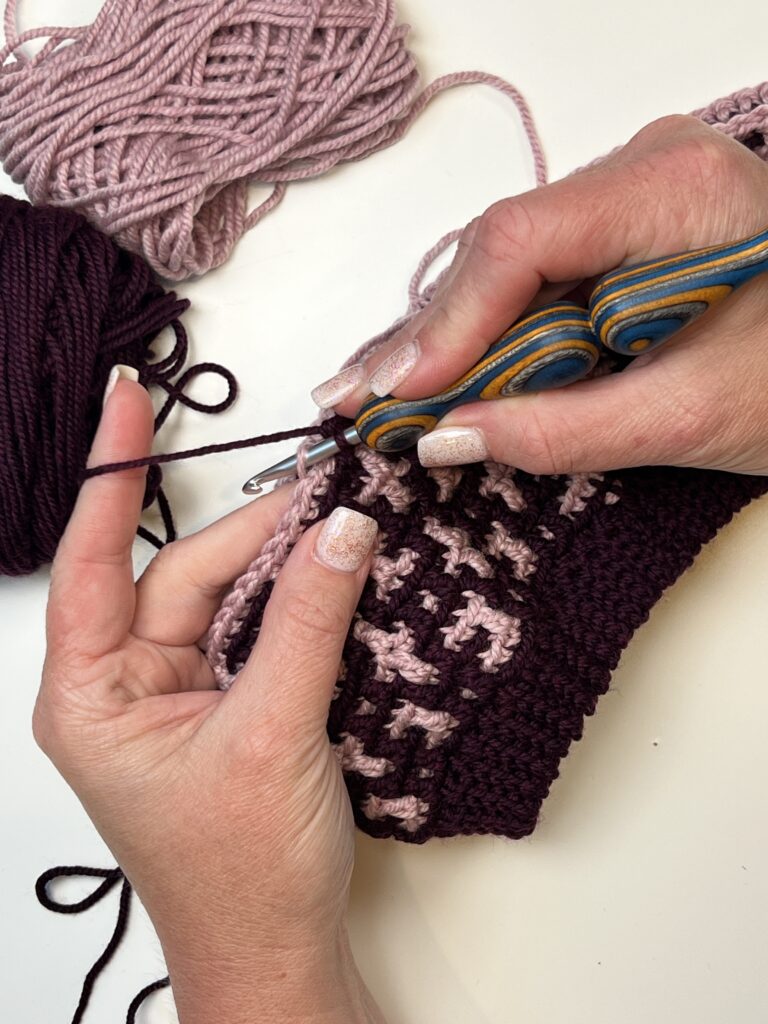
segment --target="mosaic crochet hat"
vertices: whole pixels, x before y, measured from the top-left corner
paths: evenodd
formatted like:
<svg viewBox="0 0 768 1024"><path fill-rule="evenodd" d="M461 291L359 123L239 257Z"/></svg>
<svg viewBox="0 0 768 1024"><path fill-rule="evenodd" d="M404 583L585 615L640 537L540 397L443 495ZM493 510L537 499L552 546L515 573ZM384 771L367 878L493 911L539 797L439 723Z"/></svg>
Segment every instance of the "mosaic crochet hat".
<svg viewBox="0 0 768 1024"><path fill-rule="evenodd" d="M327 727L345 775L357 823L369 835L421 842L433 837L486 832L519 839L532 831L561 761L606 689L620 654L664 590L690 565L700 549L745 504L768 490L768 479L709 471L660 467L568 476L534 476L491 462L452 469L423 469L413 455L388 457L361 446L343 448L333 460L302 470L291 504L272 539L224 601L210 632L208 655L220 686L227 687L242 667L256 639L271 586L294 543L306 527L341 504L375 517L380 529L376 556L346 644ZM719 101L697 114L766 156L766 141L759 128L766 123L768 87L761 86ZM338 435L347 424L330 417L318 427L319 436ZM430 299L429 287L413 301L410 313Z"/></svg>

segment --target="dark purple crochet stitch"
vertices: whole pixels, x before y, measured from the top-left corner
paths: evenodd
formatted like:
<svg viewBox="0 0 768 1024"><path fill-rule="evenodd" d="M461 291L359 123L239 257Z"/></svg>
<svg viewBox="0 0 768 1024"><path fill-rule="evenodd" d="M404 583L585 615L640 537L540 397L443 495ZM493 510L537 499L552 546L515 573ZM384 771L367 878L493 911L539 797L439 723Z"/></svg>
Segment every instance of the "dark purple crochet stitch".
<svg viewBox="0 0 768 1024"><path fill-rule="evenodd" d="M543 802L571 743L581 737L584 717L593 713L626 644L662 593L690 564L702 545L745 504L768 489L768 479L686 469L652 468L570 477L536 477L489 464L439 471L425 471L412 456L390 462L359 449L344 450L317 496L316 519L343 503L378 520L382 543L347 643L328 728L343 766L358 826L369 834L420 843L433 837L486 832L519 839L533 831ZM253 646L271 584L262 587L226 648L227 668L236 674ZM489 609L497 610L497 650L482 621ZM387 645L398 635L401 642L387 653ZM336 429L331 420L322 432Z"/></svg>

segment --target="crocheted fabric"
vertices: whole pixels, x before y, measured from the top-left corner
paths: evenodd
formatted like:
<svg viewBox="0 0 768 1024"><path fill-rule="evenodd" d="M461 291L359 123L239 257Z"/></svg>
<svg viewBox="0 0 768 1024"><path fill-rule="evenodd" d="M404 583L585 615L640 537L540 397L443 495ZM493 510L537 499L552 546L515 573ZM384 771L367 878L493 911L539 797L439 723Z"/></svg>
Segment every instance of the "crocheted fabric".
<svg viewBox="0 0 768 1024"><path fill-rule="evenodd" d="M282 545L286 552L307 525L342 504L375 517L380 527L378 550L345 650L327 727L345 773L358 825L372 836L393 836L413 842L461 833L492 833L518 838L532 832L543 801L571 742L581 736L584 716L592 714L625 645L663 591L689 566L699 549L744 503L768 490L768 480L704 471L657 468L567 477L535 477L492 463L445 470L424 470L412 456L392 460L359 446L341 452L331 470L302 481L301 516ZM272 585L255 565L228 600L212 634L209 652L224 686L239 671L253 645ZM331 419L322 432L331 432L341 424ZM262 556L262 568L275 549Z"/></svg>
<svg viewBox="0 0 768 1024"><path fill-rule="evenodd" d="M301 473L292 502L272 539L225 600L209 634L208 655L220 686L228 687L254 644L272 583L291 548L306 527L341 504L374 516L380 527L377 553L347 641L327 727L346 777L357 823L369 835L421 842L435 836L490 832L516 839L530 833L569 744L581 736L585 716L593 713L626 644L662 593L690 565L703 544L745 504L768 490L768 478L744 477L717 472L657 467L600 474L538 477L493 463L426 471L412 455L390 458L359 445ZM717 101L697 115L767 157L768 86L763 85ZM418 281L434 251L422 262L411 290L410 314L428 302L434 287L418 291ZM330 418L319 427L320 436L339 435L346 423ZM402 325L403 320L354 356L355 360Z"/></svg>

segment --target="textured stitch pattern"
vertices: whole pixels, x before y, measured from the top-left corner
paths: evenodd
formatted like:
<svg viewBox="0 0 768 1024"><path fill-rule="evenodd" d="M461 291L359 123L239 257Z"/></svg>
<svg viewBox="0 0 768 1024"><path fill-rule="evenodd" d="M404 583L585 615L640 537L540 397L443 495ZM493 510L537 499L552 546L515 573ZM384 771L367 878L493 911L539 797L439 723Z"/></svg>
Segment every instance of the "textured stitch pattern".
<svg viewBox="0 0 768 1024"><path fill-rule="evenodd" d="M532 832L545 797L571 742L581 736L584 716L592 713L628 640L661 594L690 564L698 549L745 503L768 489L768 480L703 471L654 468L613 473L538 478L491 463L446 471L424 470L412 456L392 460L359 447L343 450L308 498L308 476L300 483L302 516L281 544L285 552L306 525L342 504L374 516L380 527L377 555L346 646L328 727L348 783L358 825L370 834L421 842L433 836L488 832L516 838ZM223 605L209 652L224 687L239 670L254 643L276 569L271 563L268 580L253 570ZM320 430L330 434L341 424L331 419Z"/></svg>

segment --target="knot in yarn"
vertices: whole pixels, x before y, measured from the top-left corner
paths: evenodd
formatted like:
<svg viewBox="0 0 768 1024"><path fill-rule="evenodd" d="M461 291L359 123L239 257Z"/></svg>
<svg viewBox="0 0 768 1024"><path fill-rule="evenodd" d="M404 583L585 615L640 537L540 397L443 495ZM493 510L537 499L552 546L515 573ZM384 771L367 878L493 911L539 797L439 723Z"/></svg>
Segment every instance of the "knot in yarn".
<svg viewBox="0 0 768 1024"><path fill-rule="evenodd" d="M393 0L135 0L107 0L93 24L85 27L43 27L19 33L16 26L17 0L8 0L5 15L6 46L0 53L0 156L9 174L24 185L32 202L76 207L129 250L142 253L157 272L176 281L223 264L239 237L280 201L288 182L321 174L339 162L360 158L398 140L421 108L418 70L404 43L408 26L398 25ZM273 184L270 197L248 213L248 182ZM24 53L24 44L35 38L45 40L34 57Z"/></svg>
<svg viewBox="0 0 768 1024"><path fill-rule="evenodd" d="M228 372L210 363L188 368L176 383L170 379L181 370L187 355L187 336L178 318L189 303L162 289L143 260L120 249L75 212L35 207L8 197L0 197L0 532L0 575L22 575L51 560L73 507L102 408L102 397L111 367L117 363L138 367L142 384L161 386L169 396L157 416L156 428L163 422L175 401L206 411L220 411L233 401L237 388ZM206 407L181 393L191 377L208 369L223 374L230 388L226 400ZM151 364L153 339L168 326L176 339L170 354ZM168 532L173 528L156 469L149 483L146 503L158 497Z"/></svg>

